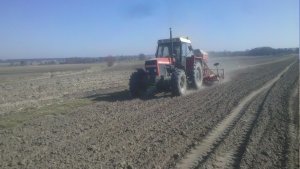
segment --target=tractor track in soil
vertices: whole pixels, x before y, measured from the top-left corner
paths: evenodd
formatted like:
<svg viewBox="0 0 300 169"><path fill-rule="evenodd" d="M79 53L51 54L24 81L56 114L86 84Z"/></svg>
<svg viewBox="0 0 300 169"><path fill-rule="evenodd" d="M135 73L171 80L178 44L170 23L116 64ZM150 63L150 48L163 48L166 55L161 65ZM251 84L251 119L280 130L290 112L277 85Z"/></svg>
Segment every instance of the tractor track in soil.
<svg viewBox="0 0 300 169"><path fill-rule="evenodd" d="M300 126L299 119L300 114L299 109L299 85L296 84L291 92L289 100L289 122L290 120L289 127L289 135L291 136L288 141L289 141L288 154L288 168L298 168L300 167L299 162L299 124Z"/></svg>
<svg viewBox="0 0 300 169"><path fill-rule="evenodd" d="M260 94L266 92L268 93L266 95L259 106L259 110L254 114L248 117L247 123L245 125L245 132L241 136L244 138L239 147L237 152L230 152L233 154L243 154L244 148L247 143L249 139L251 131L260 113L266 99L273 85L281 78L283 74L285 74L294 63L293 63L288 66L274 78L268 82L260 88L252 92L240 101L240 103L231 111L229 115L210 132L192 152L177 165L177 168L199 168L217 147L223 140L244 114L246 109L248 108L250 102ZM235 166L239 166L239 160L238 158L234 165Z"/></svg>
<svg viewBox="0 0 300 169"><path fill-rule="evenodd" d="M0 130L0 168L131 168L174 168L185 155L202 143L209 134L213 132L215 127L228 117L234 108L239 105L240 101L259 88L263 88L267 82L274 78L296 59L290 59L243 70L233 80L220 85L204 89L198 92L194 92L184 97L175 97L163 96L148 100L130 99L124 91L105 92L93 95L90 99L94 99L95 103L81 107L63 115L39 117L12 129ZM269 103L269 99L280 80L273 86L269 86L269 90L252 97L252 101L245 103L246 109L240 109L245 113L240 113L239 118L235 118L235 122L223 137L218 144L212 145L214 150L208 153L205 160L197 167L216 168L228 162L228 167L237 164L247 167L252 158L247 149L257 152L257 142L266 143L264 135L269 135L269 129L273 127L272 117L266 115L265 111L255 111L260 107L266 107ZM243 153L243 159L236 159L236 152ZM256 132L261 127L266 128L265 133ZM294 71L288 75L292 80L296 75ZM260 123L259 128L253 127L253 123ZM282 144L274 141L277 146ZM233 148L230 152L226 147ZM235 135L240 138L235 140ZM239 141L239 146L234 145ZM274 99L280 97L274 95ZM266 145L259 149L265 149ZM289 73L284 73L284 77ZM266 98L265 102L260 102Z"/></svg>

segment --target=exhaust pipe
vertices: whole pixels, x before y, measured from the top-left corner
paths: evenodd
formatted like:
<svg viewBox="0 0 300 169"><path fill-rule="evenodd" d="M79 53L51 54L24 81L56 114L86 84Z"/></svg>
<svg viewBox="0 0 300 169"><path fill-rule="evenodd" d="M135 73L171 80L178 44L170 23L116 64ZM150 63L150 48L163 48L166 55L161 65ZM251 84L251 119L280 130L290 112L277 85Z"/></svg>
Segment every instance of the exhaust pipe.
<svg viewBox="0 0 300 169"><path fill-rule="evenodd" d="M173 64L173 46L172 33L172 29L170 26L169 30L170 28L170 35L171 49L171 57L170 55L171 59L171 63Z"/></svg>

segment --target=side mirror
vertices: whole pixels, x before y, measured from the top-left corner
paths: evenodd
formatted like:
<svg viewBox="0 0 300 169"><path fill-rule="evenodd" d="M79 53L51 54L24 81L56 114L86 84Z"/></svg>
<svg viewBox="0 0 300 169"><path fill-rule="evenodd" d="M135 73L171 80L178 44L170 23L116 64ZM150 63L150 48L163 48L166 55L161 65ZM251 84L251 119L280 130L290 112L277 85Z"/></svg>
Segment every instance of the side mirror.
<svg viewBox="0 0 300 169"><path fill-rule="evenodd" d="M192 47L193 46L188 46L188 48L191 52L193 50Z"/></svg>
<svg viewBox="0 0 300 169"><path fill-rule="evenodd" d="M214 63L214 66L219 66L219 63Z"/></svg>

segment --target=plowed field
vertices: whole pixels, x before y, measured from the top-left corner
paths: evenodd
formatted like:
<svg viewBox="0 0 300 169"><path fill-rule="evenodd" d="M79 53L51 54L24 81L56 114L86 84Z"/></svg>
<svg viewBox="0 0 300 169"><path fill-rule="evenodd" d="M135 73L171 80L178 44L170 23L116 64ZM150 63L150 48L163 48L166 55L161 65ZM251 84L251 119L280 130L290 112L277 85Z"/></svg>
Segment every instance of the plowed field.
<svg viewBox="0 0 300 169"><path fill-rule="evenodd" d="M125 85L124 76L131 73L133 69L120 70L123 72L120 83L114 78L114 88L99 88L92 91L66 93L62 102L28 110L22 117L20 112L4 113L0 118L0 164L0 168L279 168L299 168L299 60L295 56L284 59L279 59L262 63L242 64L243 69L236 70L232 69L228 80L222 84L204 88L183 97L171 97L169 93L163 93L147 100L131 99ZM96 83L97 77L89 76ZM15 122L14 118L21 119ZM73 97L77 99L66 100Z"/></svg>

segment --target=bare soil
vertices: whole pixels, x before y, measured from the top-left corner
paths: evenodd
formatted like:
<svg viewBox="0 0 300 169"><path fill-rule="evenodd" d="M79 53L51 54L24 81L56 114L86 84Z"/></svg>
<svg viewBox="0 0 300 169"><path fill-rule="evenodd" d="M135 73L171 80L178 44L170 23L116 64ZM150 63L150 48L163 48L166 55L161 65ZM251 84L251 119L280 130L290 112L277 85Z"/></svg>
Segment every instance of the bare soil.
<svg viewBox="0 0 300 169"><path fill-rule="evenodd" d="M29 107L38 107L53 103L54 102L60 102L64 101L64 98L70 95L79 94L89 91L122 87L127 87L128 82L128 78L131 72L135 70L136 67L142 66L142 63L128 63L118 63L112 67L108 67L104 64L95 64L61 65L37 66L13 67L0 67L0 114L1 114L19 111Z"/></svg>
<svg viewBox="0 0 300 169"><path fill-rule="evenodd" d="M167 93L163 93L147 100L131 99L127 90L128 76L136 66L125 66L113 71L113 67L102 71L102 76L81 74L75 75L73 77L85 81L85 75L91 79L107 78L107 87L93 86L93 90L87 90L87 87L69 89L67 84L65 90L70 92L59 98L64 98L62 105L56 105L47 109L47 113L39 116L31 116L17 125L3 127L0 131L0 168L176 168L180 168L184 160L190 161L186 166L193 168L299 168L297 153L299 146L299 112L298 105L299 95L294 94L299 83L299 62L296 57L290 58L262 65L251 66L233 73L230 81L195 92L183 97L172 97ZM73 99L89 100L83 104L67 104L70 108L56 110L57 107L67 107L64 100ZM21 113L12 112L3 114L0 119L10 119L12 115ZM214 134L218 126L222 126L210 142L205 140ZM190 157L199 147L205 147L205 150ZM226 124L222 125L235 111L237 113ZM105 71L112 73L103 77ZM115 85L110 80L116 78ZM57 90L50 87L46 91ZM43 108L36 112L45 112ZM119 72L124 72L118 79ZM16 98L11 98L12 102Z"/></svg>

